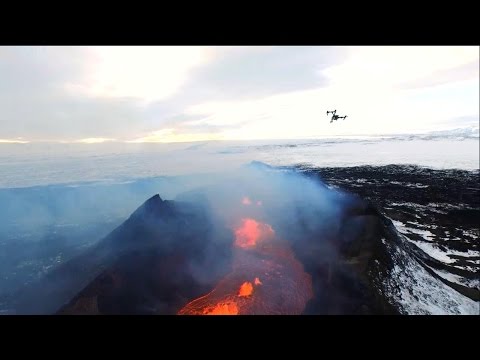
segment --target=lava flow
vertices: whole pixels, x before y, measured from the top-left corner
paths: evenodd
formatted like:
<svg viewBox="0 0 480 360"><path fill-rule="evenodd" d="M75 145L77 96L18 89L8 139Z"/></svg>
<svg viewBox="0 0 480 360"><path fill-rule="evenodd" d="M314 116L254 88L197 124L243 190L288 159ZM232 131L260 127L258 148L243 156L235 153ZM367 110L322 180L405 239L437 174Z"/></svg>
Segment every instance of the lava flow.
<svg viewBox="0 0 480 360"><path fill-rule="evenodd" d="M288 244L276 238L275 233L271 226L249 218L241 219L240 225L234 230L235 238L234 258L232 271L219 282L211 292L190 302L179 311L178 315L240 315L263 314L302 314L306 304L313 296L311 276L304 272L303 266L295 257Z"/></svg>
<svg viewBox="0 0 480 360"><path fill-rule="evenodd" d="M214 306L213 308L211 307L206 306L203 311L201 315L238 315L238 307L236 303L237 302L231 302L223 303L219 303Z"/></svg>
<svg viewBox="0 0 480 360"><path fill-rule="evenodd" d="M244 282L240 287L238 296L250 296L253 292L253 287L252 283L248 282Z"/></svg>
<svg viewBox="0 0 480 360"><path fill-rule="evenodd" d="M266 241L274 237L274 232L270 225L262 223L250 218L242 219L241 224L235 231L235 245L242 248L252 248L256 246L258 242Z"/></svg>

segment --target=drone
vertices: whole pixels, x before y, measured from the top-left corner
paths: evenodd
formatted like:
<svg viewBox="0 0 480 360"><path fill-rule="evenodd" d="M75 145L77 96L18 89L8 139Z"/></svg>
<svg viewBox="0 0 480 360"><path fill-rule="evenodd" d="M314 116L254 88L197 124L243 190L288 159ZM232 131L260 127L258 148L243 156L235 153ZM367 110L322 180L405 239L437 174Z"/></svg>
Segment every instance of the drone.
<svg viewBox="0 0 480 360"><path fill-rule="evenodd" d="M332 117L330 123L339 119L344 119L348 116L347 115L343 116L336 115L336 110L332 111L327 111L327 116L330 112L332 115Z"/></svg>

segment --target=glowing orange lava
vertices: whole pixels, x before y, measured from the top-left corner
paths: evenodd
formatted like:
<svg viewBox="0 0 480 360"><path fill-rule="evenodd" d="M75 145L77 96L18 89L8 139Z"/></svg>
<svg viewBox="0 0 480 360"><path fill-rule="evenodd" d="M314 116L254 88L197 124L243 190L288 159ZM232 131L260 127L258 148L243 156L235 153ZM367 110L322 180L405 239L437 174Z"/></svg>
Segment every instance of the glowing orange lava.
<svg viewBox="0 0 480 360"><path fill-rule="evenodd" d="M241 226L235 230L235 245L244 248L248 248L255 247L259 241L262 241L270 239L274 237L274 232L271 226L267 224L262 223L250 218L246 218L241 220Z"/></svg>
<svg viewBox="0 0 480 360"><path fill-rule="evenodd" d="M244 196L246 197L243 197L242 202L243 205L251 205L252 202L251 201L248 197Z"/></svg>
<svg viewBox="0 0 480 360"><path fill-rule="evenodd" d="M220 303L216 305L213 309L209 309L205 310L204 314L207 315L238 315L238 307L236 303L234 302L231 302L227 303Z"/></svg>
<svg viewBox="0 0 480 360"><path fill-rule="evenodd" d="M210 292L189 302L178 311L178 315L243 315L266 314L301 314L307 303L313 296L313 290L311 276L305 272L303 266L296 258L288 243L275 237L275 233L270 225L248 218L243 218L238 227L234 229L236 246L233 250L232 270L222 278ZM267 240L268 243L256 246L260 243ZM263 282L256 276L261 274ZM245 281L245 279L253 279L253 282ZM255 286L262 286L255 289Z"/></svg>
<svg viewBox="0 0 480 360"><path fill-rule="evenodd" d="M240 287L238 296L250 296L253 292L253 287L252 283L248 282L244 282Z"/></svg>

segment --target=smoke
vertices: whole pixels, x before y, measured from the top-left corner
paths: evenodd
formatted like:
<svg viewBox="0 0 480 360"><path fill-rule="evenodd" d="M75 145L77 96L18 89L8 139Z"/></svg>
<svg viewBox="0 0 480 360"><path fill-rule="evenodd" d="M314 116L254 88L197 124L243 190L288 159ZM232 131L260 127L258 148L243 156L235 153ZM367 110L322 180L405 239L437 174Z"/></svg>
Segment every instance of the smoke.
<svg viewBox="0 0 480 360"><path fill-rule="evenodd" d="M213 220L229 229L236 235L236 246L247 249L259 246L259 239L273 237L287 243L293 251L297 259L303 264L305 271L311 274L329 273L345 249L349 249L361 235L365 224L364 219L349 217L354 209L361 203L360 199L350 194L328 188L320 179L307 176L298 172L272 168L261 163L253 162L247 166L218 178L216 184L189 191L178 195L175 200L194 203L203 202L210 212ZM325 291L325 284L314 283L314 290L317 300ZM253 265L252 265L238 272L250 271ZM351 276L346 272L345 277Z"/></svg>
<svg viewBox="0 0 480 360"><path fill-rule="evenodd" d="M270 225L279 236L293 243L310 237L314 234L322 234L324 239L338 232L346 210L356 199L351 195L328 188L320 179L309 177L294 171L284 171L266 166L260 163L253 162L247 166L218 178L216 184L180 194L174 199L180 201L195 202L202 198L207 202L213 216L230 228L236 227L242 218L252 218Z"/></svg>
<svg viewBox="0 0 480 360"><path fill-rule="evenodd" d="M135 310L114 306L117 312L134 312L153 307L157 311L172 312L172 303L185 302L210 290L220 279L232 270L232 253L239 227L246 226L243 240L252 245L248 232L257 231L287 242L308 273L335 261L342 246L337 241L354 238L356 231L352 222L351 234L342 234L342 224L349 209L357 200L352 196L329 188L318 179L295 172L272 168L261 163L253 162L236 170L212 175L145 179L125 184L92 184L75 187L55 186L0 191L0 200L8 206L0 207L0 219L11 228L2 227L2 239L12 240L12 229L16 226L24 231L34 232L42 245L28 254L28 258L35 261L63 251L62 257L34 288L38 295L32 312L47 313L54 311L105 269L116 264L116 271L127 276L131 285L127 298L140 296L135 302ZM64 242L47 240L54 238L52 230L59 231L59 225L75 223L77 229L64 236ZM17 271L21 257L16 254L16 262L9 261L2 265L4 274ZM19 286L18 282L2 284L2 292L7 293ZM27 241L11 248L8 256L29 246ZM46 283L50 292L42 298L41 291L46 293ZM251 281L261 274L252 274Z"/></svg>
<svg viewBox="0 0 480 360"><path fill-rule="evenodd" d="M26 188L0 189L0 273L4 276L0 277L0 311L2 306L2 297L37 280L42 278L64 262L85 252L88 248L93 246L128 218L136 208L155 193L160 193L168 199L181 192L209 181L205 176L162 177L145 179L123 183L85 183L62 185L39 186Z"/></svg>

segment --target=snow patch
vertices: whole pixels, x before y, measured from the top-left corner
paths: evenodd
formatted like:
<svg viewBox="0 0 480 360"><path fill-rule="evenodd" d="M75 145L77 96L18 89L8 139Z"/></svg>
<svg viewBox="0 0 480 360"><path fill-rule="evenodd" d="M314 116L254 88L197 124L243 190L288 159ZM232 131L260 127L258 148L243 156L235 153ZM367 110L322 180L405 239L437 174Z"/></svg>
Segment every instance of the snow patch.
<svg viewBox="0 0 480 360"><path fill-rule="evenodd" d="M464 277L454 274L448 272L443 270L435 269L431 267L428 267L439 276L444 279L453 283L471 288L475 288L479 289L480 287L480 279L468 279Z"/></svg>
<svg viewBox="0 0 480 360"><path fill-rule="evenodd" d="M405 235L409 235L407 234L413 233L417 234L428 240L432 240L436 237L435 236L434 234L427 230L423 230L406 226L405 224L401 222L396 220L392 220L393 223L399 232L403 233ZM412 223L412 224L420 226L420 224L414 223Z"/></svg>
<svg viewBox="0 0 480 360"><path fill-rule="evenodd" d="M452 255L463 256L467 261L469 257L476 257L480 256L480 253L477 251L469 250L466 252L462 252L453 250L449 250L447 253L443 251L434 244L427 242L417 241L408 239L410 242L414 244L430 256L435 259L444 263L450 264L457 260L450 257ZM469 261L475 261L474 259Z"/></svg>
<svg viewBox="0 0 480 360"><path fill-rule="evenodd" d="M406 314L445 315L478 315L480 310L480 302L473 301L454 290L439 280L430 275L424 268L410 257L404 250L396 249L394 257L399 260L392 270L390 278L385 282L384 286L386 295L395 303L400 307L401 312Z"/></svg>

